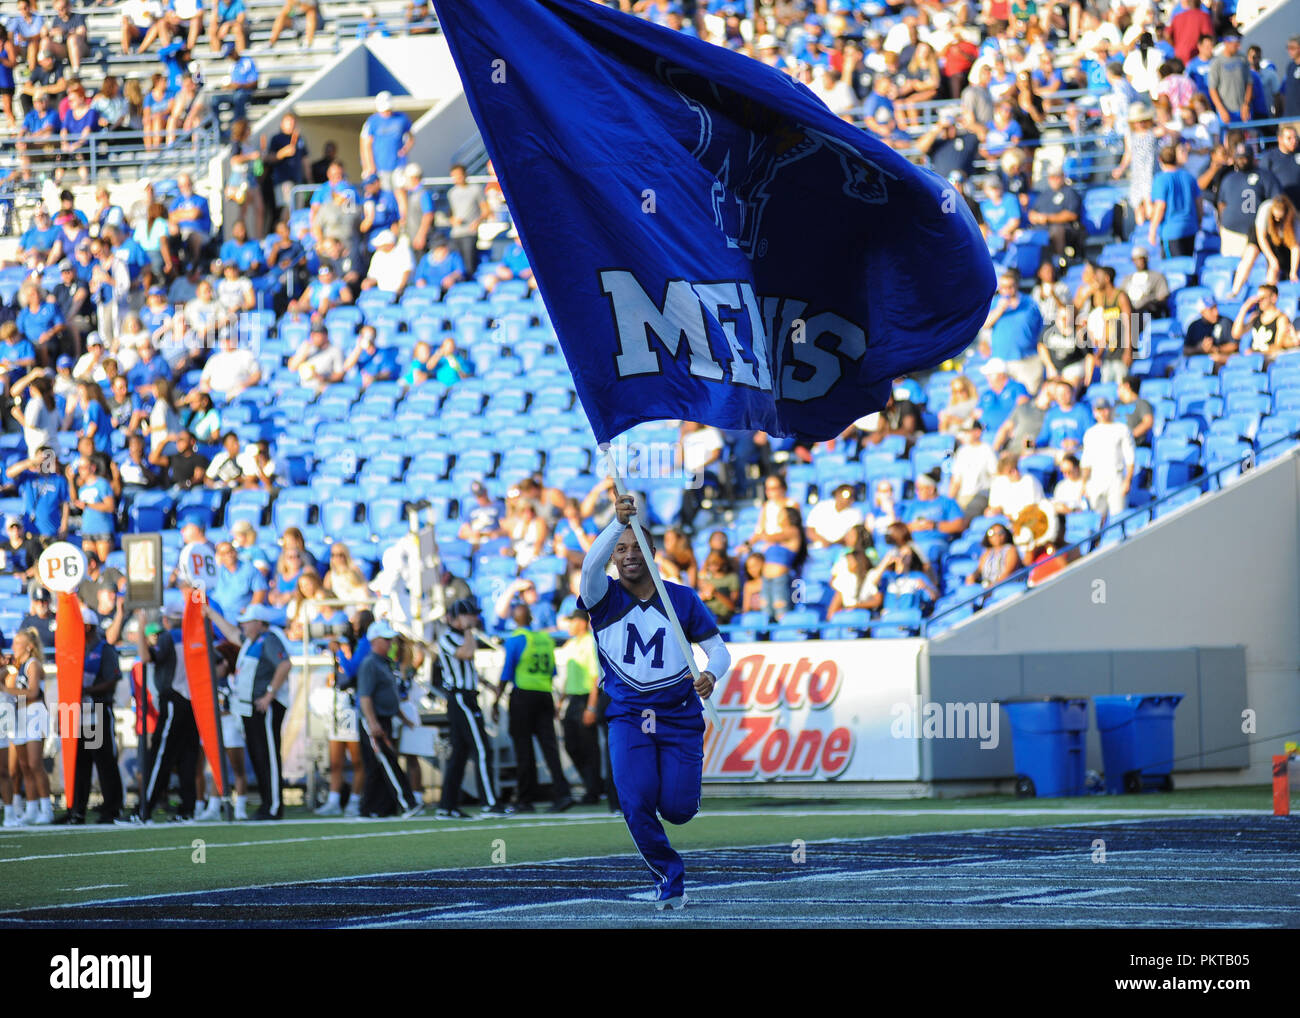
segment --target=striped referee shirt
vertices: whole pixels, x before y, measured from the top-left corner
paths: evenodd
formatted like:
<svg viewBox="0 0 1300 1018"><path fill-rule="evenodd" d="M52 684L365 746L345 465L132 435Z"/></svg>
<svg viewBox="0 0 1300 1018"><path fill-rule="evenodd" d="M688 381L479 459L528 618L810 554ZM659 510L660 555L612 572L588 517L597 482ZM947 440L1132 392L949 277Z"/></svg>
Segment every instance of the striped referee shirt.
<svg viewBox="0 0 1300 1018"><path fill-rule="evenodd" d="M478 684L477 670L472 660L462 660L456 657L456 652L465 642L467 635L449 628L445 628L439 637L437 643L442 672L442 688L452 691L476 691Z"/></svg>

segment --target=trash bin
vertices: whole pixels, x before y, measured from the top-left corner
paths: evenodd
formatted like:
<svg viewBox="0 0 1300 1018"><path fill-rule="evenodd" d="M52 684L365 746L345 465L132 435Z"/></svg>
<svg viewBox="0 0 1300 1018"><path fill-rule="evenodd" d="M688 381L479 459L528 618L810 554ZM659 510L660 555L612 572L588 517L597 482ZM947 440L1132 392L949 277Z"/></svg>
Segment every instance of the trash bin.
<svg viewBox="0 0 1300 1018"><path fill-rule="evenodd" d="M1011 699L999 701L1006 710L1011 725L1016 778L1016 795L1022 797L1031 796L1048 797L1084 795L1085 791L1085 733L1088 727L1087 698L1045 697Z"/></svg>
<svg viewBox="0 0 1300 1018"><path fill-rule="evenodd" d="M1097 724L1101 737L1105 791L1109 794L1137 793L1146 788L1173 789L1172 773L1174 758L1174 713L1184 694L1148 694L1101 695L1094 697Z"/></svg>

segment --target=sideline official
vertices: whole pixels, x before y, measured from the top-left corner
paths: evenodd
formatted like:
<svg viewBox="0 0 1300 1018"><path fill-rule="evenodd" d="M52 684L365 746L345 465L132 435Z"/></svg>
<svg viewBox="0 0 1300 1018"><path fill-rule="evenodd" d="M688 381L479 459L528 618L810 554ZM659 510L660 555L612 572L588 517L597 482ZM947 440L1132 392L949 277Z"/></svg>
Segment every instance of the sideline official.
<svg viewBox="0 0 1300 1018"><path fill-rule="evenodd" d="M417 815L423 809L415 801L399 763L393 737L393 719L400 713L401 701L396 673L388 652L397 633L385 621L375 621L367 631L370 652L362 662L357 674L356 691L360 709L361 745L365 779L360 808L362 817L386 817L401 811L408 818Z"/></svg>
<svg viewBox="0 0 1300 1018"><path fill-rule="evenodd" d="M238 627L230 624L208 603L204 612L217 630L240 648L230 686L233 712L243 719L246 750L257 780L261 805L252 819L261 821L283 819L281 744L281 728L288 706L288 679L291 666L285 635L270 624L276 615L263 605L250 604L239 617Z"/></svg>
<svg viewBox="0 0 1300 1018"><path fill-rule="evenodd" d="M445 766L442 783L442 797L435 819L465 819L466 815L458 809L465 767L471 755L477 769L478 781L485 804L484 813L502 815L512 812L496 796L491 744L487 735L477 694L479 678L474 661L476 641L472 630L480 624L478 611L472 599L466 598L452 603L447 612L447 627L439 636L437 643L441 673L439 691L446 700L451 750Z"/></svg>

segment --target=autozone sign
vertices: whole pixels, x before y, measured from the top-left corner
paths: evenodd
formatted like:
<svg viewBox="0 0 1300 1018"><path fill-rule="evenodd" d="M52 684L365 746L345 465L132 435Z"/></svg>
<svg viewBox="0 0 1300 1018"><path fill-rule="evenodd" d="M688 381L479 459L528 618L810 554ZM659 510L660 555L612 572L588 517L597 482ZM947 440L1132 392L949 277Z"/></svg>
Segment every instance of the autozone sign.
<svg viewBox="0 0 1300 1018"><path fill-rule="evenodd" d="M715 781L831 780L918 780L919 758L915 740L897 738L891 730L894 704L913 701L918 689L917 662L920 640L732 644L732 666L712 697L722 719L718 730L709 730L704 749L704 779Z"/></svg>

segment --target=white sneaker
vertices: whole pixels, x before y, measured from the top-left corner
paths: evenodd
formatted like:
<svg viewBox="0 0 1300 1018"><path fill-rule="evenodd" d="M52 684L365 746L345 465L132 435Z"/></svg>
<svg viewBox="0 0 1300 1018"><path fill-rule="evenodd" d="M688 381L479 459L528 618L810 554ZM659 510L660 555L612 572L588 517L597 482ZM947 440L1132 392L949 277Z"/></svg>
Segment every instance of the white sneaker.
<svg viewBox="0 0 1300 1018"><path fill-rule="evenodd" d="M324 817L339 816L344 815L341 805L337 802L328 802L314 810L315 815Z"/></svg>
<svg viewBox="0 0 1300 1018"><path fill-rule="evenodd" d="M657 890L637 892L629 896L634 900L652 903L656 910L684 909L688 898L684 892L680 895L665 899L661 899Z"/></svg>
<svg viewBox="0 0 1300 1018"><path fill-rule="evenodd" d="M346 808L342 811L342 815L346 817L358 817L361 815L360 804L360 796L354 796L349 802Z"/></svg>
<svg viewBox="0 0 1300 1018"><path fill-rule="evenodd" d="M47 801L42 804L42 808L38 811L38 815L36 819L33 823L37 826L51 825L54 818L52 804Z"/></svg>
<svg viewBox="0 0 1300 1018"><path fill-rule="evenodd" d="M5 816L3 823L3 827L8 828L24 827L24 820L22 816L15 814Z"/></svg>
<svg viewBox="0 0 1300 1018"><path fill-rule="evenodd" d="M202 809L196 812L193 819L197 822L208 822L220 820L221 816L221 802L212 801Z"/></svg>
<svg viewBox="0 0 1300 1018"><path fill-rule="evenodd" d="M39 816L39 803L35 800L28 800L21 822L25 825L34 825L38 822Z"/></svg>

